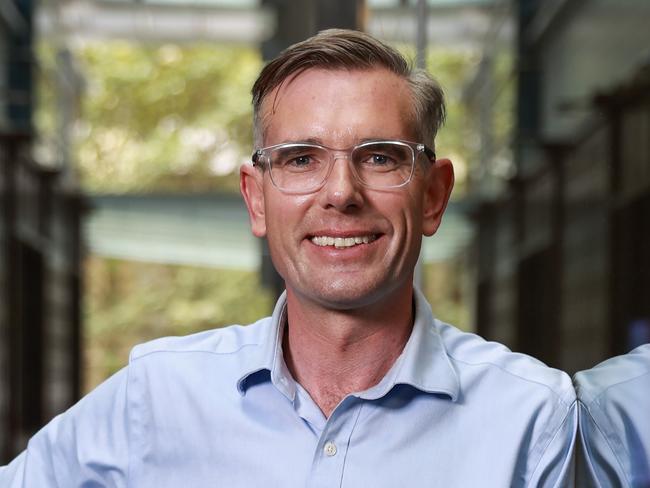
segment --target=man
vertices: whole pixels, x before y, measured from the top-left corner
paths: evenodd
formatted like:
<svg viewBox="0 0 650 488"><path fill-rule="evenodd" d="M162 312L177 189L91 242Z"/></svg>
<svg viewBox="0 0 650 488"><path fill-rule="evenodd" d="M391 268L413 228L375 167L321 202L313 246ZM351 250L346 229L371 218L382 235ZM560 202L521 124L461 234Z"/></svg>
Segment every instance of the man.
<svg viewBox="0 0 650 488"><path fill-rule="evenodd" d="M272 258L287 287L272 316L246 327L232 327L182 338L167 338L136 347L124 369L35 436L27 449L0 477L2 487L30 486L245 487L371 487L420 486L455 487L561 486L568 481L576 424L575 396L569 377L534 360L435 320L422 294L413 287L413 273L423 236L437 231L454 182L451 161L435 158L432 142L445 114L441 88L425 73L411 70L401 55L366 34L332 29L291 47L264 68L253 89L256 149L252 164L241 168L241 189L249 210L253 234L267 237Z"/></svg>
<svg viewBox="0 0 650 488"><path fill-rule="evenodd" d="M645 488L650 487L650 343L638 347L627 354L608 359L591 369L577 373L574 378L579 401L580 431L580 445L578 460L578 487L618 487Z"/></svg>

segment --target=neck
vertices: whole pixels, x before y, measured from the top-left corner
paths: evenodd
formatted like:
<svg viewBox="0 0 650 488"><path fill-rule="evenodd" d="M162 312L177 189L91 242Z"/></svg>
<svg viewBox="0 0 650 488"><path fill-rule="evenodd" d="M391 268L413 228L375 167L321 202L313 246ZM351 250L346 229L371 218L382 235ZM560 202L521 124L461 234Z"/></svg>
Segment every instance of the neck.
<svg viewBox="0 0 650 488"><path fill-rule="evenodd" d="M382 299L379 303L353 310L338 310L326 309L306 300L287 289L287 311L288 323L284 337L284 358L296 381L307 390L327 418L339 402L348 394L365 390L377 384L392 366L402 351L410 335L413 321L412 300L413 291L411 286L405 290L399 290L394 296Z"/></svg>

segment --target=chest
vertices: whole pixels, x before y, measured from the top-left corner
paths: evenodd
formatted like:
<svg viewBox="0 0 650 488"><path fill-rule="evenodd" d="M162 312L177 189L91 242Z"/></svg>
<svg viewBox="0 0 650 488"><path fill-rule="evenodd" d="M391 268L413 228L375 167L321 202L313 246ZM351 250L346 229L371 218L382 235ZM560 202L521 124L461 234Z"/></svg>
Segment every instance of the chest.
<svg viewBox="0 0 650 488"><path fill-rule="evenodd" d="M352 398L340 405L324 424L319 425L287 398L263 387L239 398L207 393L200 401L176 398L176 410L151 407L156 429L142 430L142 435L134 441L131 459L131 486L181 487L220 486L231 488L260 486L275 487L391 487L512 486L518 458L518 440L511 437L505 442L488 418L475 418L465 415L459 424L457 405L445 400L426 397L374 402Z"/></svg>

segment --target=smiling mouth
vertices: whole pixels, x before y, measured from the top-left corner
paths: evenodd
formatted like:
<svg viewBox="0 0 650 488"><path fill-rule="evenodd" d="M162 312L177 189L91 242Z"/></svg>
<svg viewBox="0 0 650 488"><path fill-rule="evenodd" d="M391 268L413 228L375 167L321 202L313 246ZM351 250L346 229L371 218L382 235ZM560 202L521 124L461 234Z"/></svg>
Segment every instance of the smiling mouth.
<svg viewBox="0 0 650 488"><path fill-rule="evenodd" d="M376 240L378 236L373 234L372 235L368 235L348 237L317 236L310 237L311 242L318 246L324 247L327 246L332 246L338 249L351 247L363 244L368 244Z"/></svg>

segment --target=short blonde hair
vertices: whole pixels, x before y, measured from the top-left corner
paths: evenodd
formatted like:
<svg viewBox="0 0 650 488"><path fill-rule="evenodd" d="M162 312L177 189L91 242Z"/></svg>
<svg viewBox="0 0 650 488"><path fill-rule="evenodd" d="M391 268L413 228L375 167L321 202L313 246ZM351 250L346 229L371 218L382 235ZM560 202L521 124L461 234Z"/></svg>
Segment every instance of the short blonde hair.
<svg viewBox="0 0 650 488"><path fill-rule="evenodd" d="M359 31L339 29L325 30L310 38L289 47L263 68L252 89L254 124L254 145L259 148L263 143L266 126L261 109L265 98L289 78L312 68L332 70L367 70L377 68L384 68L394 73L407 81L413 98L413 112L414 128L421 142L434 147L435 136L445 120L446 114L443 90L440 86L426 71L414 68L398 51L367 34Z"/></svg>

